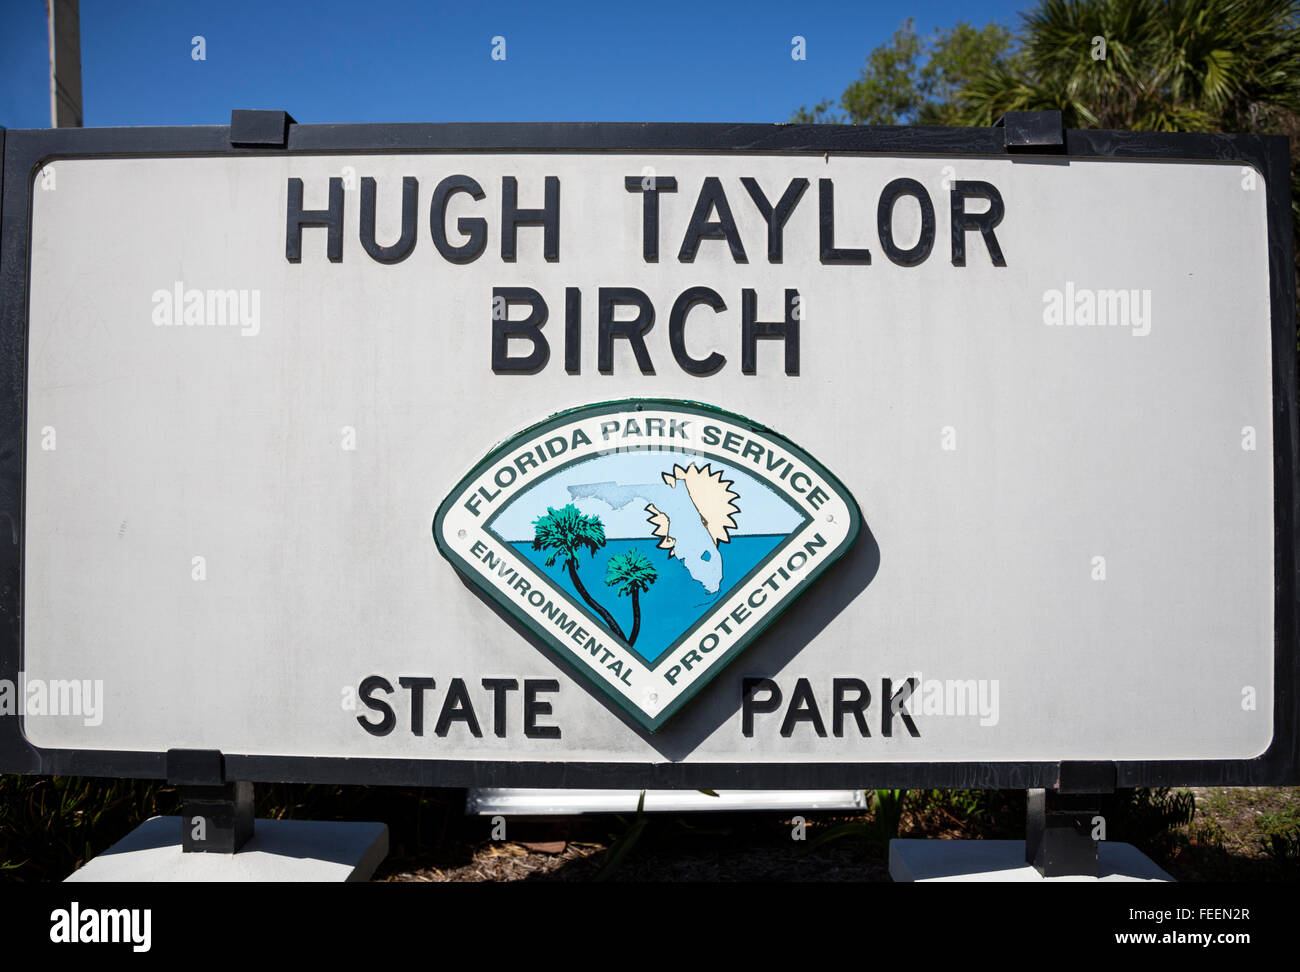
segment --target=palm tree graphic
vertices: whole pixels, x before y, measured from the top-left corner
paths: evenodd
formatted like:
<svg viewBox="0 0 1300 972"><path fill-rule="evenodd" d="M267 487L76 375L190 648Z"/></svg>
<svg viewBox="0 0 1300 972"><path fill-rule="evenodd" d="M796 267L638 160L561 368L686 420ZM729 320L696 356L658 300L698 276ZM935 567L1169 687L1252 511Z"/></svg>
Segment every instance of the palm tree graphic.
<svg viewBox="0 0 1300 972"><path fill-rule="evenodd" d="M627 642L633 646L638 636L641 620L639 601L639 594L650 587L657 579L657 572L649 560L635 547L627 552L617 555L608 560L605 580L606 584L617 589L618 596L630 595L632 601L633 623Z"/></svg>
<svg viewBox="0 0 1300 972"><path fill-rule="evenodd" d="M597 515L585 516L572 503L559 510L549 507L546 514L534 521L535 535L531 545L535 551L551 551L545 561L545 566L553 566L557 558L562 555L570 577L579 595L617 636L626 640L626 636L612 616L588 592L577 574L578 555L585 548L593 555L606 544L604 524Z"/></svg>

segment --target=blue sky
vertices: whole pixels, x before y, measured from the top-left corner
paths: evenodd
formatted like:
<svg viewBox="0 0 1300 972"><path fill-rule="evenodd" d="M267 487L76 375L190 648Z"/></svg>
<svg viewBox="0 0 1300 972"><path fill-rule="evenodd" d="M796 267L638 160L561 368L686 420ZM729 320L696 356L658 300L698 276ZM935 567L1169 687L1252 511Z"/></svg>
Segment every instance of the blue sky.
<svg viewBox="0 0 1300 972"><path fill-rule="evenodd" d="M957 21L1019 23L1018 11L1033 4L1011 0L914 0L905 4L777 2L540 2L476 3L238 0L81 0L84 113L87 126L227 124L231 108L283 108L303 123L413 121L785 121L793 109L839 93L858 73L866 55L911 15L922 33ZM0 125L11 129L49 126L48 45L44 0L0 0ZM807 60L791 59L791 37L806 37ZM192 59L191 38L205 38L206 61ZM505 37L505 61L490 58L494 36Z"/></svg>

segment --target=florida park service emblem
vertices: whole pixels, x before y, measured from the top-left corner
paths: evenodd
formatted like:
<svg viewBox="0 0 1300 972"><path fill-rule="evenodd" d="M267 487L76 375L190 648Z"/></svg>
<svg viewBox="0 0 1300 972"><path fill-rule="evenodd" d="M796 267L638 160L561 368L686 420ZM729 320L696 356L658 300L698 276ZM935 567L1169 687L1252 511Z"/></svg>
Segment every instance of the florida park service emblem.
<svg viewBox="0 0 1300 972"><path fill-rule="evenodd" d="M440 551L462 573L529 628L557 656L651 732L659 728L750 643L856 540L861 513L845 487L813 458L776 433L713 407L680 401L641 399L598 404L561 413L514 436L481 461L440 505L432 530Z"/></svg>

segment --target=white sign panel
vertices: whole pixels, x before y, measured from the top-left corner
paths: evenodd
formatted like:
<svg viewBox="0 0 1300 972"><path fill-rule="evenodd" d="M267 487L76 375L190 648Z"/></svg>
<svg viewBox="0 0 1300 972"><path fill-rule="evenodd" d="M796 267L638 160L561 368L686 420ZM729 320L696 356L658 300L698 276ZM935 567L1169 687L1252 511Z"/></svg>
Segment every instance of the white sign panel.
<svg viewBox="0 0 1300 972"><path fill-rule="evenodd" d="M1253 759L1274 740L1274 391L1266 193L1248 188L1240 164L1126 159L614 151L249 155L56 159L33 175L28 310L23 618L24 736L37 748L455 761L772 764ZM83 711L54 713L59 683L84 687Z"/></svg>

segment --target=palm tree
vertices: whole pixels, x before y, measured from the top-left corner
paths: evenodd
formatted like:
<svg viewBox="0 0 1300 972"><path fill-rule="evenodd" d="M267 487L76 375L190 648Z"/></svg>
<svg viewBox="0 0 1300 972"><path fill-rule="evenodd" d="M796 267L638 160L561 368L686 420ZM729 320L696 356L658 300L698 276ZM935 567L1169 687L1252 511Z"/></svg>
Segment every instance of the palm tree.
<svg viewBox="0 0 1300 972"><path fill-rule="evenodd" d="M550 554L545 561L545 566L553 566L558 556L562 556L570 577L579 595L618 637L626 638L614 618L589 594L578 575L577 570L579 553L586 548L592 556L606 544L604 525L598 516L585 516L571 503L559 510L548 507L547 514L534 521L535 534L532 544L534 550L549 550Z"/></svg>
<svg viewBox="0 0 1300 972"><path fill-rule="evenodd" d="M1236 131L1293 133L1296 112L1300 109L1300 78L1294 68L1300 56L1299 8L1294 0L1045 0L1025 16L1019 53L991 63L960 94L968 124L987 125L1006 110L1062 109L1066 127L1171 131ZM1104 53L1093 41L1105 37Z"/></svg>
<svg viewBox="0 0 1300 972"><path fill-rule="evenodd" d="M1044 0L1023 18L1018 51L991 60L956 93L958 123L987 127L1007 110L1060 109L1066 128L1082 128L1282 134L1290 137L1293 230L1296 253L1300 257L1300 70L1300 0ZM1104 56L1094 41L1105 37ZM1294 269L1300 283L1300 259Z"/></svg>
<svg viewBox="0 0 1300 972"><path fill-rule="evenodd" d="M632 601L633 617L633 624L630 635L627 640L629 645L633 645L638 637L641 620L639 601L639 594L650 587L657 579L657 572L652 564L636 547L625 553L614 556L608 561L605 581L607 585L617 588L618 595L630 595Z"/></svg>

